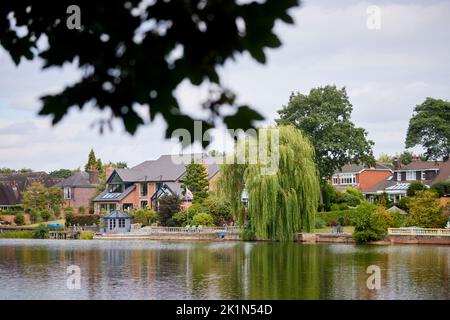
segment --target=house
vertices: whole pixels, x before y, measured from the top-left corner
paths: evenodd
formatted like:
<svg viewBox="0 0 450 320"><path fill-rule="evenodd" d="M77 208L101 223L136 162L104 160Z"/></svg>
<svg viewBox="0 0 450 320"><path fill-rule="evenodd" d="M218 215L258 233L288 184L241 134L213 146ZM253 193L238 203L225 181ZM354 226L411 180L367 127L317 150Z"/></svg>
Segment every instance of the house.
<svg viewBox="0 0 450 320"><path fill-rule="evenodd" d="M15 208L20 207L22 199L23 194L29 186L35 183L40 183L47 187L52 187L56 185L61 179L52 177L45 172L34 172L32 173L22 173L4 174L0 174L0 210L2 209Z"/></svg>
<svg viewBox="0 0 450 320"><path fill-rule="evenodd" d="M102 218L104 222L105 226L105 232L108 233L123 233L130 232L131 230L131 218L126 214L118 210L114 210L116 211L112 211L108 214Z"/></svg>
<svg viewBox="0 0 450 320"><path fill-rule="evenodd" d="M181 157L169 155L163 155L155 160L146 161L130 169L116 169L108 168L106 174L107 178L105 191L96 197L93 201L96 214L118 210L126 211L132 209L144 208L148 206L158 211L158 199L164 195L176 195L183 198L182 206L189 206L192 199L187 199L182 195L183 191L181 187L186 170L186 166L193 159L198 163L202 163L208 172L208 176L210 183L210 189L214 184L214 182L218 175L219 168L214 158L199 154Z"/></svg>
<svg viewBox="0 0 450 320"><path fill-rule="evenodd" d="M343 190L347 187L352 187L360 190L363 192L368 189L372 187L392 175L392 168L386 165L376 164L373 168L362 164L345 164L340 170L336 170L333 175L329 179L329 183L339 190Z"/></svg>
<svg viewBox="0 0 450 320"><path fill-rule="evenodd" d="M99 185L99 174L97 170L93 170L88 172L80 172L73 175L63 180L54 186L63 188L64 194L64 201L65 199L64 208L73 208L74 212L78 212L80 214L84 214L89 213L90 200L95 194ZM80 207L84 208L84 212L79 212Z"/></svg>
<svg viewBox="0 0 450 320"><path fill-rule="evenodd" d="M440 181L444 181L450 178L450 161L423 161L414 157L412 162L406 165L401 164L397 159L394 161L393 174L386 179L369 188L363 192L369 200L373 200L378 196L382 194L386 194L388 198L396 203L403 197L405 197L408 189L411 182L418 181L423 183L429 187L433 184Z"/></svg>

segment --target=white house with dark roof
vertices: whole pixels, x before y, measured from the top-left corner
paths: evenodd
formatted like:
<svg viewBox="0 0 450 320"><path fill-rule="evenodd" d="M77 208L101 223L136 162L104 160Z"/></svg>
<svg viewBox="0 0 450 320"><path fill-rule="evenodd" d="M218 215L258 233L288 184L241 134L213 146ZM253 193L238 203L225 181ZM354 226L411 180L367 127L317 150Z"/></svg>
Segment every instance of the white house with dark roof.
<svg viewBox="0 0 450 320"><path fill-rule="evenodd" d="M181 158L171 155L162 155L158 159L146 161L134 167L127 169L116 169L107 174L106 189L92 201L94 202L95 213L106 212L110 212L116 210L126 210L143 208L149 206L157 210L158 198L164 195L174 194L182 197L182 191L181 186L183 182L183 177L186 171L186 165L190 163L193 158L196 163L202 163L208 172L208 176L210 183L216 178L220 168L214 158L200 154L194 154L189 157L184 156Z"/></svg>

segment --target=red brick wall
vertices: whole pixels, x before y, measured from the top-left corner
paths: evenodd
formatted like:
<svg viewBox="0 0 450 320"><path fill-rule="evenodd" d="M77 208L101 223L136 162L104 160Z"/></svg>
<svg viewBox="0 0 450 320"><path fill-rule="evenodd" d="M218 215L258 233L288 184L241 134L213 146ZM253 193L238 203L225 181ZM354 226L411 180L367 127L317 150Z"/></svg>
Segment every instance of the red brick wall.
<svg viewBox="0 0 450 320"><path fill-rule="evenodd" d="M364 171L360 173L358 178L359 188L362 192L373 186L388 178L391 174L392 175L391 171L387 170L364 170Z"/></svg>
<svg viewBox="0 0 450 320"><path fill-rule="evenodd" d="M86 214L90 213L89 212L89 199L95 194L96 190L96 188L72 188L72 199L70 200L66 200L65 205L65 207L69 207L73 208L75 213ZM78 210L81 205L85 208L86 212L82 213L78 212Z"/></svg>

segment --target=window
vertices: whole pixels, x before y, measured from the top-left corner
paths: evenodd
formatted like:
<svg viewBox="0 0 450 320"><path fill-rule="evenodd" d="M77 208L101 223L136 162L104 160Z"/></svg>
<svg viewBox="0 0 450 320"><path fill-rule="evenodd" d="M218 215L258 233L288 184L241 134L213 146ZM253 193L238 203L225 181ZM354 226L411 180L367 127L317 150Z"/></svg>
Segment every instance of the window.
<svg viewBox="0 0 450 320"><path fill-rule="evenodd" d="M123 210L125 211L132 210L133 208L133 204L128 203L124 203L126 204L123 204Z"/></svg>
<svg viewBox="0 0 450 320"><path fill-rule="evenodd" d="M411 181L416 180L416 171L406 171L406 181Z"/></svg>
<svg viewBox="0 0 450 320"><path fill-rule="evenodd" d="M111 193L122 193L123 191L123 185L121 184L110 184L108 187L108 192Z"/></svg>
<svg viewBox="0 0 450 320"><path fill-rule="evenodd" d="M104 212L108 213L112 211L116 210L116 204L100 204L100 211L106 211Z"/></svg>
<svg viewBox="0 0 450 320"><path fill-rule="evenodd" d="M425 171L421 171L421 180L424 181L426 180L426 172Z"/></svg>
<svg viewBox="0 0 450 320"><path fill-rule="evenodd" d="M356 176L353 174L344 174L340 176L340 184L356 184Z"/></svg>
<svg viewBox="0 0 450 320"><path fill-rule="evenodd" d="M333 185L337 185L339 180L338 181L338 177L337 176L333 176L332 179L332 183Z"/></svg>
<svg viewBox="0 0 450 320"><path fill-rule="evenodd" d="M161 187L162 189L163 183L161 182L157 182L156 185L156 191L158 191Z"/></svg>
<svg viewBox="0 0 450 320"><path fill-rule="evenodd" d="M109 222L109 229L111 230L116 228L116 219L110 219Z"/></svg>
<svg viewBox="0 0 450 320"><path fill-rule="evenodd" d="M148 206L148 201L141 201L141 208L144 208Z"/></svg>
<svg viewBox="0 0 450 320"><path fill-rule="evenodd" d="M119 224L119 228L125 228L125 220L124 218L120 218L119 221L118 226Z"/></svg>
<svg viewBox="0 0 450 320"><path fill-rule="evenodd" d="M72 194L71 190L72 191L70 187L64 187L64 198L65 200L69 200L72 199Z"/></svg>
<svg viewBox="0 0 450 320"><path fill-rule="evenodd" d="M147 183L141 183L140 186L140 193L141 197L144 197L148 195L148 187Z"/></svg>

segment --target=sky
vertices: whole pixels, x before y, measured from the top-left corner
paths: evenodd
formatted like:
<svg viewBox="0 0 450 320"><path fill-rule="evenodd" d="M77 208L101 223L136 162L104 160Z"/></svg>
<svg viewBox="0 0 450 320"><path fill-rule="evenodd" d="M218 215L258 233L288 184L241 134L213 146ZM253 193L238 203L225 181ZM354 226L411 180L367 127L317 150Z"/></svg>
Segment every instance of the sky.
<svg viewBox="0 0 450 320"><path fill-rule="evenodd" d="M408 122L416 105L421 103L428 97L450 100L450 1L330 1L304 1L301 7L291 12L296 22L294 26L278 23L275 30L284 44L281 48L267 51L267 64L261 65L245 54L226 64L220 71L223 83L238 94L238 102L250 104L266 117L266 124L273 123L279 109L286 104L292 92L308 93L312 88L332 84L341 87L345 86L353 107L352 121L368 131L368 138L375 142L374 152L376 156L382 153L395 154L403 151ZM126 161L130 167L146 160L158 158L162 154L174 153L178 145L164 138L166 124L160 119L139 129L135 136L126 134L120 122L114 122L114 132L106 131L102 136L93 124L98 120L108 118L110 114L86 108L82 112L75 108L54 128L49 117L36 116L40 107L39 96L55 92L79 79L79 73L73 65L67 65L62 69L41 70L41 61L23 61L17 68L9 56L0 48L0 167L25 168L48 171L64 168L74 169L85 165L91 147L104 162ZM183 110L193 115L201 113L200 103L206 96L205 88L196 88L184 82L176 92ZM380 16L379 29L367 28L373 16L369 6L378 5ZM211 148L222 150L230 148L219 129Z"/></svg>

